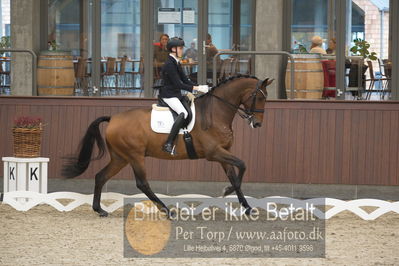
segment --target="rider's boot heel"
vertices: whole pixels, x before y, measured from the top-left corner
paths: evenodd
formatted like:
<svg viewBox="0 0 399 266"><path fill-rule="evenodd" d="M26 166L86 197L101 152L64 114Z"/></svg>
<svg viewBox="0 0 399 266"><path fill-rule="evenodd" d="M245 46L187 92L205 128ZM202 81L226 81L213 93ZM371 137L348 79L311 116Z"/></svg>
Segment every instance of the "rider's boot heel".
<svg viewBox="0 0 399 266"><path fill-rule="evenodd" d="M174 144L176 138L178 134L181 127L183 126L184 122L184 115L182 112L176 119L173 125L170 133L167 140L164 145L163 144L162 150L174 156L177 155L176 152L176 148Z"/></svg>

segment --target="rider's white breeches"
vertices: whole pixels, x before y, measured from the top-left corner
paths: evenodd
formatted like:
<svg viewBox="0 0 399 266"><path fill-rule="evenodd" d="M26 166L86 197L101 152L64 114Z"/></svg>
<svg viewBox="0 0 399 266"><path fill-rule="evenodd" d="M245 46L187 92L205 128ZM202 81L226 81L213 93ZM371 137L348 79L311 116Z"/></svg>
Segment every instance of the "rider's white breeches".
<svg viewBox="0 0 399 266"><path fill-rule="evenodd" d="M184 113L184 116L185 120L188 116L188 113L181 102L177 97L172 97L174 98L162 98L168 105L171 108L178 114Z"/></svg>

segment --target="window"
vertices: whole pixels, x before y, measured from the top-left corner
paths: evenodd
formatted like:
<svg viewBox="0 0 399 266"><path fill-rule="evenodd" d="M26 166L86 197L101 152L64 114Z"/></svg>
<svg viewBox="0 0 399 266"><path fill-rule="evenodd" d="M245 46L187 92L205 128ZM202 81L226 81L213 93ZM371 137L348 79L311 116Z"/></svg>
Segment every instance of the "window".
<svg viewBox="0 0 399 266"><path fill-rule="evenodd" d="M4 0L0 2L0 48L7 48L11 47L10 38L10 0ZM10 58L10 53L2 53L0 56L0 95L11 95L10 78L11 71Z"/></svg>
<svg viewBox="0 0 399 266"><path fill-rule="evenodd" d="M334 98L338 96L342 99L353 100L385 100L390 99L391 89L391 51L389 42L390 22L390 7L389 0L359 0L347 1L346 14L335 14L337 2L332 0L291 0L292 11L291 38L290 42L291 52L297 57L299 62L296 66L296 98L325 99ZM336 61L335 48L338 40L335 38L337 30L346 31L345 48L345 74L346 78L344 88L336 88ZM346 29L336 29L336 20L338 16L346 16ZM361 49L366 45L368 49ZM286 89L290 89L289 83Z"/></svg>

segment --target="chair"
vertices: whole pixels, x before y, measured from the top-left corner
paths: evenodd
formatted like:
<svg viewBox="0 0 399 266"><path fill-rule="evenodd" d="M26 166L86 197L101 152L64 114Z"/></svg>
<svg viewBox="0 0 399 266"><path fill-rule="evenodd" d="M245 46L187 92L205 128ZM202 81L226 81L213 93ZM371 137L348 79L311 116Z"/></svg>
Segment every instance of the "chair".
<svg viewBox="0 0 399 266"><path fill-rule="evenodd" d="M253 70L254 64L254 60L252 56L250 56L248 60L248 73L250 76L253 72L254 74L254 68Z"/></svg>
<svg viewBox="0 0 399 266"><path fill-rule="evenodd" d="M386 77L386 74L384 68L384 64L382 60L381 59L381 58L376 59L378 60L379 68L380 72L383 77Z"/></svg>
<svg viewBox="0 0 399 266"><path fill-rule="evenodd" d="M387 78L376 78L374 74L373 66L372 62L368 60L367 63L369 70L370 79L366 79L366 83L368 80L370 83L370 84L367 90L366 96L366 100L371 98L371 93L374 92L380 92L381 94L381 98L382 98L384 91L384 85L383 88L381 90L377 90L373 89L376 81L382 81L380 82L387 81Z"/></svg>
<svg viewBox="0 0 399 266"><path fill-rule="evenodd" d="M228 59L222 59L221 62L220 70L219 72L219 76L217 78L217 83L221 82L224 79L225 75L225 70L229 61Z"/></svg>
<svg viewBox="0 0 399 266"><path fill-rule="evenodd" d="M1 89L0 94L6 94L10 94L10 71L8 70L7 63L9 63L9 61L5 61L1 60L0 63L0 87ZM5 64L5 68L4 66ZM7 92L8 89L8 93Z"/></svg>
<svg viewBox="0 0 399 266"><path fill-rule="evenodd" d="M104 91L104 93L111 93L111 92L107 90L110 89L112 84L112 78L114 78L116 87L117 87L116 72L115 73L116 58L110 57L108 57L106 63L105 72L101 73L102 88ZM106 91L105 88L108 88Z"/></svg>
<svg viewBox="0 0 399 266"><path fill-rule="evenodd" d="M161 68L162 63L157 61L158 60L154 59L154 71L153 75L154 79L153 86L153 96L156 97L159 92L159 90L162 86L163 81L161 77Z"/></svg>
<svg viewBox="0 0 399 266"><path fill-rule="evenodd" d="M80 94L87 96L89 95L88 89L91 75L87 72L87 59L85 58L78 58L77 67L76 65L75 74L75 94L79 95Z"/></svg>
<svg viewBox="0 0 399 266"><path fill-rule="evenodd" d="M389 61L390 60L382 60L379 58L378 57L379 66L382 77L384 77L388 80L387 81L383 87L384 91L383 92L382 98L384 99L386 91L387 92L391 92L391 68L388 67Z"/></svg>
<svg viewBox="0 0 399 266"><path fill-rule="evenodd" d="M126 89L126 64L128 59L127 56L125 56L121 58L119 71L115 73L116 77L116 88L119 89Z"/></svg>
<svg viewBox="0 0 399 266"><path fill-rule="evenodd" d="M126 66L125 70L126 82L126 87L129 91L129 89L135 90L139 89L140 91L140 98L144 88L143 84L144 66L144 59L142 58L141 57L139 61L128 61L132 63L131 68ZM136 67L136 63L138 63L138 67ZM136 85L139 84L139 86Z"/></svg>
<svg viewBox="0 0 399 266"><path fill-rule="evenodd" d="M324 86L323 90L322 97L323 98L327 99L331 97L335 98L336 96L336 60L321 60L322 65L323 69L324 79Z"/></svg>
<svg viewBox="0 0 399 266"><path fill-rule="evenodd" d="M229 76L231 77L237 75L238 72L239 74L239 59L236 57L232 57L231 62L232 60L231 64Z"/></svg>
<svg viewBox="0 0 399 266"><path fill-rule="evenodd" d="M229 58L222 60L221 66L218 79L218 83L224 80L237 74L238 61L237 58L233 57L231 58Z"/></svg>

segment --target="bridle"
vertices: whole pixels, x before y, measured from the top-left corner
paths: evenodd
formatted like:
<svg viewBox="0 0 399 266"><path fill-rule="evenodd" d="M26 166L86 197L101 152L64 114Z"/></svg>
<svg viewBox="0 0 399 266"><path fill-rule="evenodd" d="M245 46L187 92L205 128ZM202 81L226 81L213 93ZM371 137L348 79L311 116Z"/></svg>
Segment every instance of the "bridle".
<svg viewBox="0 0 399 266"><path fill-rule="evenodd" d="M257 109L255 108L256 102L256 97L258 93L261 93L265 100L266 102L267 96L260 88L261 85L263 81L259 80L257 83L256 87L249 97L239 105L236 105L232 104L226 100L216 95L215 96L212 92L209 94L222 102L235 109L238 109L238 114L239 114L241 118L248 120L249 123L251 123L255 113L264 113L264 109ZM249 109L245 109L241 107L240 106L240 105L245 103L250 100L252 98L252 102Z"/></svg>

